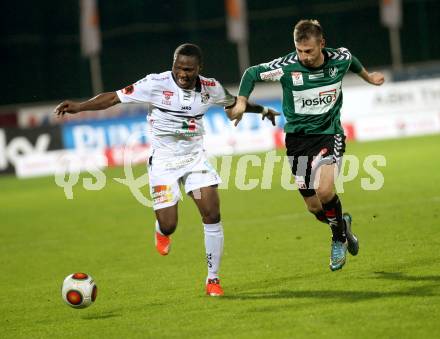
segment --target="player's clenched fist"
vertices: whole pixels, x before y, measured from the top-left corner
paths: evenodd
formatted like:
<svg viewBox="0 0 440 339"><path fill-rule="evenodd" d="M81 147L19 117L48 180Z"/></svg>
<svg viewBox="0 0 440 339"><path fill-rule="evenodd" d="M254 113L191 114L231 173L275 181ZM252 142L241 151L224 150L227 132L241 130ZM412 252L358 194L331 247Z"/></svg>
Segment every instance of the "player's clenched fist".
<svg viewBox="0 0 440 339"><path fill-rule="evenodd" d="M382 73L378 72L373 72L368 74L369 78L369 83L377 86L382 85L384 82L384 76Z"/></svg>

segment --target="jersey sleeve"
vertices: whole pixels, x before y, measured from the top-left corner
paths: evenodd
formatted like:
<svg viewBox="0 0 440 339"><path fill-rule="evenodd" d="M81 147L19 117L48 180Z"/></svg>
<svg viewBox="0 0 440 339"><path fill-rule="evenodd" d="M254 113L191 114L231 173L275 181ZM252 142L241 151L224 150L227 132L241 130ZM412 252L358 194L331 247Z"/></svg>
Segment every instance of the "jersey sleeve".
<svg viewBox="0 0 440 339"><path fill-rule="evenodd" d="M285 65L287 56L283 58L279 58L267 63L262 64L249 67L245 72L242 77L240 84L239 91L239 96L249 97L253 90L256 82L271 81L279 81L284 74L282 67L277 67L280 65Z"/></svg>
<svg viewBox="0 0 440 339"><path fill-rule="evenodd" d="M116 92L122 104L123 103L146 103L150 102L151 98L152 88L152 83L148 75L146 77L140 80L135 83L117 91Z"/></svg>
<svg viewBox="0 0 440 339"><path fill-rule="evenodd" d="M355 73L359 73L363 70L363 66L359 60L353 55L351 53L348 49L344 47L341 47L334 50L331 49L327 52L330 58L335 60L344 62L344 60L349 62L349 65L347 71L349 70Z"/></svg>
<svg viewBox="0 0 440 339"><path fill-rule="evenodd" d="M349 69L353 72L356 73L360 73L364 67L363 67L362 63L358 60L358 58L353 55L352 56L351 64Z"/></svg>
<svg viewBox="0 0 440 339"><path fill-rule="evenodd" d="M236 100L236 97L229 92L226 88L224 88L220 82L216 81L216 86L214 87L217 87L216 92L213 98L213 103L216 105L227 107L234 105Z"/></svg>

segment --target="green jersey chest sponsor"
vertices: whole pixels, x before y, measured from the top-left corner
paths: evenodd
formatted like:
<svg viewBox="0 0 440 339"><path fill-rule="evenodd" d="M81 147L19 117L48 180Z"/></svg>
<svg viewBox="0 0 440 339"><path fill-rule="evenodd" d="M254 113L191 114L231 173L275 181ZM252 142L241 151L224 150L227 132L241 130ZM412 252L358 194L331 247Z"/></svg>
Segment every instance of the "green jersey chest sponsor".
<svg viewBox="0 0 440 339"><path fill-rule="evenodd" d="M296 114L300 114L317 115L326 113L332 109L337 101L341 93L342 86L342 82L340 80L339 82L325 86L317 87L304 90L300 91L296 90L293 90L292 93L294 105L294 111Z"/></svg>

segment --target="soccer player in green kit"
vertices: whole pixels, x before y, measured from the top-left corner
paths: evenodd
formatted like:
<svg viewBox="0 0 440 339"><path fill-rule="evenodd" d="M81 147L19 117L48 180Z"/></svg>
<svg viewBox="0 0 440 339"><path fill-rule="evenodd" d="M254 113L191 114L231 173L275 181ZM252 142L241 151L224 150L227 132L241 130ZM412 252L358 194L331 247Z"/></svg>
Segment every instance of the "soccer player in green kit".
<svg viewBox="0 0 440 339"><path fill-rule="evenodd" d="M343 212L340 200L334 189L335 173L338 173L345 148L345 138L340 119L340 111L342 104L342 79L349 70L357 74L368 83L380 86L384 81L383 73L376 72L368 73L358 59L345 48L326 48L322 28L317 20L301 20L296 25L293 32L295 51L270 62L250 67L244 73L241 81L237 103L231 110L238 122L245 110L246 104L256 82L267 81L280 81L283 92L283 111L286 119L285 130L286 135L285 142L295 181L309 211L315 215L318 220L329 224L332 234L330 269L334 271L342 268L346 261L346 251L353 255L358 255L359 243L351 229L352 215Z"/></svg>

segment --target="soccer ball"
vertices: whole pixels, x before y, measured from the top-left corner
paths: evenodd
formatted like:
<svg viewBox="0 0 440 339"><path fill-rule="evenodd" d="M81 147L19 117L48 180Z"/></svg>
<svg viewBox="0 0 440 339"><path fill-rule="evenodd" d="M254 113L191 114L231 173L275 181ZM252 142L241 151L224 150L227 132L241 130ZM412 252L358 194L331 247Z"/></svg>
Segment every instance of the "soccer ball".
<svg viewBox="0 0 440 339"><path fill-rule="evenodd" d="M65 278L62 287L62 297L65 302L70 306L74 308L85 308L89 306L96 300L97 294L97 287L95 283L93 278L89 275L85 273L75 273L71 274Z"/></svg>

